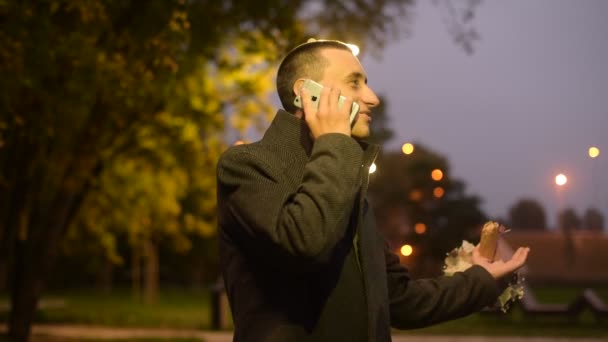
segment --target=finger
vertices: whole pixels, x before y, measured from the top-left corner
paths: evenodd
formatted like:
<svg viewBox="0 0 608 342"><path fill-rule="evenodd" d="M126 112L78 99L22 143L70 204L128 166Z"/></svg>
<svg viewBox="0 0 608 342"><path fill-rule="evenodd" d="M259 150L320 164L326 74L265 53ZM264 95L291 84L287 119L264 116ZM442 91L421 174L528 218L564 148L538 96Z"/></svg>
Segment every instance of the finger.
<svg viewBox="0 0 608 342"><path fill-rule="evenodd" d="M302 88L300 91L303 109L305 114L305 120L308 116L312 117L316 115L316 111L314 107L314 105L309 92L306 88Z"/></svg>
<svg viewBox="0 0 608 342"><path fill-rule="evenodd" d="M324 86L321 91L320 97L318 103L319 104L318 111L322 113L326 113L329 111L330 107L330 95L332 88L327 86Z"/></svg>
<svg viewBox="0 0 608 342"><path fill-rule="evenodd" d="M520 247L514 254L512 258L505 264L507 264L510 271L514 271L519 268L523 266L527 258L527 257L529 250L528 248L522 248Z"/></svg>
<svg viewBox="0 0 608 342"><path fill-rule="evenodd" d="M349 96L345 96L345 99L343 104L344 108L344 112L345 110L350 116L351 109L352 111L352 106L354 102L354 100L353 98Z"/></svg>
<svg viewBox="0 0 608 342"><path fill-rule="evenodd" d="M517 249L512 258L513 259L524 262L527 258L527 256L529 252L529 248L528 248L521 247Z"/></svg>
<svg viewBox="0 0 608 342"><path fill-rule="evenodd" d="M339 97L341 93L340 89L336 87L332 87L331 90L329 98L330 110L334 113L338 113L339 111L338 105Z"/></svg>

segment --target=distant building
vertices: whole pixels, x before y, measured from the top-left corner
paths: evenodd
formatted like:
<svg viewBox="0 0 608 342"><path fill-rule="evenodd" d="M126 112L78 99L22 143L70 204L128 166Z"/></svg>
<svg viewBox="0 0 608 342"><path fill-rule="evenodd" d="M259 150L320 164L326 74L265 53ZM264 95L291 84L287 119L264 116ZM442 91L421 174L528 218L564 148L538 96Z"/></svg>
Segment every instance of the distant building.
<svg viewBox="0 0 608 342"><path fill-rule="evenodd" d="M518 246L529 246L531 251L526 265L521 271L529 284L548 284L581 285L589 286L596 285L608 285L608 235L601 231L574 231L569 234L559 231L511 231L503 235L499 242L498 253L504 258L509 257Z"/></svg>

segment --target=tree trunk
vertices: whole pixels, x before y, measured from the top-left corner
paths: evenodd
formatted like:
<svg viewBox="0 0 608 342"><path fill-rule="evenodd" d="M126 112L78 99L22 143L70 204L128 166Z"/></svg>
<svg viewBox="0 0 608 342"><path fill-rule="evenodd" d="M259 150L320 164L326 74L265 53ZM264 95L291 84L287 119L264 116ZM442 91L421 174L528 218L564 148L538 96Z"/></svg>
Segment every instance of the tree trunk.
<svg viewBox="0 0 608 342"><path fill-rule="evenodd" d="M7 283L8 267L9 267L8 263L8 259L0 258L0 294L8 289Z"/></svg>
<svg viewBox="0 0 608 342"><path fill-rule="evenodd" d="M141 298L141 259L140 246L136 243L133 247L132 251L131 260L131 273L132 295L133 297L138 300Z"/></svg>
<svg viewBox="0 0 608 342"><path fill-rule="evenodd" d="M62 236L73 219L87 192L86 187L77 189L72 186L61 187L51 204L47 207L36 203L27 217L21 216L19 235L15 250L15 260L11 293L11 312L9 322L9 335L14 341L25 342L29 339L30 329L37 304L56 256L59 243Z"/></svg>
<svg viewBox="0 0 608 342"><path fill-rule="evenodd" d="M145 264L144 273L144 302L147 304L152 304L157 302L159 289L159 263L157 246L149 239L146 239L144 246L144 260Z"/></svg>
<svg viewBox="0 0 608 342"><path fill-rule="evenodd" d="M9 318L9 335L14 341L23 342L28 341L30 330L32 315L29 315L28 312L34 312L36 304L36 298L32 291L23 291L23 286L29 283L24 279L25 273L25 241L18 241L15 250L15 259L14 272L11 285L11 310Z"/></svg>
<svg viewBox="0 0 608 342"><path fill-rule="evenodd" d="M113 283L113 273L114 265L108 260L104 260L97 274L97 286L102 292L108 293L111 291Z"/></svg>
<svg viewBox="0 0 608 342"><path fill-rule="evenodd" d="M44 287L49 272L55 257L55 251L57 243L56 239L52 237L52 227L48 227L43 239L37 240L30 239L18 241L15 251L14 277L12 282L11 301L11 312L9 322L9 335L14 341L25 342L29 340L30 330L37 304Z"/></svg>

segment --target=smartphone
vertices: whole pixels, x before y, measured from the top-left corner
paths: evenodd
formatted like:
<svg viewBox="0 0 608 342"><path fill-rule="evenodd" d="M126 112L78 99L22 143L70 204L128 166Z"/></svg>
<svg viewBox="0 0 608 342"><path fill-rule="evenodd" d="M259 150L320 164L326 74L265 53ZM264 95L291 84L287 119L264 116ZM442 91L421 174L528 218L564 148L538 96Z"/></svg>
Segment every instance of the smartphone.
<svg viewBox="0 0 608 342"><path fill-rule="evenodd" d="M304 81L303 87L307 89L310 95L315 108L318 108L318 102L323 86L312 80L308 79ZM360 110L358 103L353 102L350 115L350 120L351 128L354 124L358 116L359 108ZM303 108L301 97L298 95L294 101L294 105L299 108ZM341 107L346 99L344 96L340 95L338 102L338 107Z"/></svg>

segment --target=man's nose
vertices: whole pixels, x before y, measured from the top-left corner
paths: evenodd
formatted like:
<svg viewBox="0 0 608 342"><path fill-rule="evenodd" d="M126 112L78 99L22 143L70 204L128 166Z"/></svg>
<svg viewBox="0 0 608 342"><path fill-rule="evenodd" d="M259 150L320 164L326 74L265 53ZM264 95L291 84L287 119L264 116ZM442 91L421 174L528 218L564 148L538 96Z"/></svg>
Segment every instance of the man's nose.
<svg viewBox="0 0 608 342"><path fill-rule="evenodd" d="M373 90L369 87L367 87L366 92L365 92L363 97L362 98L363 102L369 107L375 107L379 105L380 104L380 100L379 99Z"/></svg>

